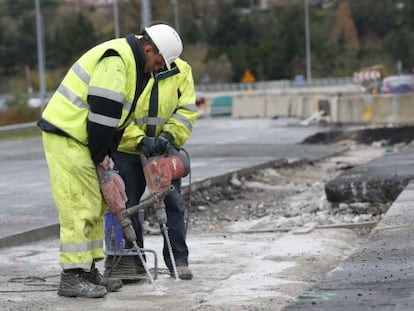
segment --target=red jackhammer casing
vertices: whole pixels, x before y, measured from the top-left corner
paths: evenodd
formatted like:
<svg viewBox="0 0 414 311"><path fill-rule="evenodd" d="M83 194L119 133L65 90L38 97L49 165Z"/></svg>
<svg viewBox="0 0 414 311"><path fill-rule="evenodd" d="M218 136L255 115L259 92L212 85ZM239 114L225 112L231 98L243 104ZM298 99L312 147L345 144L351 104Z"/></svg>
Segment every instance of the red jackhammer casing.
<svg viewBox="0 0 414 311"><path fill-rule="evenodd" d="M144 173L146 177L147 183L150 193L158 193L166 189L171 185L171 181L177 179L184 177L189 173L190 167L189 158L182 154L178 153L174 153L169 155L149 158L144 165Z"/></svg>

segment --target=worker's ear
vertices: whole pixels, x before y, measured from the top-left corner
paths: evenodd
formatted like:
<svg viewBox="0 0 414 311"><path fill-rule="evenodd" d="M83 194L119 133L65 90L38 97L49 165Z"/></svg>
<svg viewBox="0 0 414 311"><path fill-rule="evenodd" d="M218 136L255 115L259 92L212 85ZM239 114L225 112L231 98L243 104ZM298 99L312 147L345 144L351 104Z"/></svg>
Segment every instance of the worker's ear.
<svg viewBox="0 0 414 311"><path fill-rule="evenodd" d="M153 51L153 47L149 44L144 44L143 46L143 50L144 54L146 54Z"/></svg>

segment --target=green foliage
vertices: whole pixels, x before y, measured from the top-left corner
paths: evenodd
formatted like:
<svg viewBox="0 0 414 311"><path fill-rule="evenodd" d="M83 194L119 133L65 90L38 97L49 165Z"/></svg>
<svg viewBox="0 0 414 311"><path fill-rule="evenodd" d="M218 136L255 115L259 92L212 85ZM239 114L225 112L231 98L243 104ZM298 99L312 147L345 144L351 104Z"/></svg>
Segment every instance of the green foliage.
<svg viewBox="0 0 414 311"><path fill-rule="evenodd" d="M2 0L0 3L0 26L2 30L0 33L0 75L10 76L17 73L20 69L26 66L33 67L37 64L37 52L35 4L34 0ZM54 10L61 1L51 0L40 0L42 8L49 10Z"/></svg>
<svg viewBox="0 0 414 311"><path fill-rule="evenodd" d="M65 12L60 16L61 21L57 26L54 33L54 36L48 40L48 46L50 46L47 53L48 65L53 68L60 67L68 67L84 52L93 46L97 43L97 35L91 22L82 12Z"/></svg>
<svg viewBox="0 0 414 311"><path fill-rule="evenodd" d="M396 1L389 0L385 1L366 0L366 1L351 0L352 14L359 35L364 44L363 48L358 55L358 60L360 64L369 65L378 62L386 64L389 69L391 74L396 73L395 65L400 59L403 63L403 72L410 72L414 66L414 57L412 52L414 49L413 35L414 31L414 23L412 17L414 13L414 0ZM404 7L399 7L397 3L403 3ZM374 57L377 61L373 61Z"/></svg>
<svg viewBox="0 0 414 311"><path fill-rule="evenodd" d="M414 53L413 55L414 47L414 32L407 29L403 28L398 30L396 34L392 34L388 35L385 39L384 45L385 49L389 52L392 57L397 60L402 60L406 64L410 64L414 66Z"/></svg>
<svg viewBox="0 0 414 311"><path fill-rule="evenodd" d="M263 76L273 80L290 78L294 76L296 68L301 68L304 64L304 56L305 44L303 32L303 14L298 6L292 6L278 12L280 13L273 12L273 14L278 14L278 18L264 35L258 47L258 56L263 68Z"/></svg>
<svg viewBox="0 0 414 311"><path fill-rule="evenodd" d="M287 1L269 2L268 8L264 10L259 7L259 1L243 0L225 0L217 1L189 0L179 2L179 25L184 44L184 55L197 67L194 71L197 82L208 75L211 82L238 82L246 68L252 70L258 80L293 79L295 75L305 73L306 67L304 12L303 1ZM383 62L394 74L397 61L402 60L404 72L410 72L414 65L414 0L363 0L338 0L334 6L325 9L314 5L310 6L310 29L313 77L350 76L362 67ZM91 6L68 6L64 0L40 0L45 32L46 67L48 74L47 90L52 92L70 65L85 51L99 42L112 38L114 34L113 16L111 5L104 9ZM0 80L2 93L14 84L9 81L16 81L15 86L27 90L27 84L31 84L36 92L38 86L37 73L32 73L31 78L25 78L25 71L37 69L36 15L34 0L0 0ZM141 0L119 1L120 27L121 36L134 32L139 32L141 27ZM339 32L332 40L332 29L339 18L336 9L347 1L350 6L352 15L344 24L351 22L356 30L353 34L354 50L349 49L350 35L345 31ZM152 19L165 21L174 24L174 10L170 0L152 1ZM194 52L201 46L202 50L197 56ZM403 1L404 7L396 6Z"/></svg>
<svg viewBox="0 0 414 311"><path fill-rule="evenodd" d="M0 48L0 74L3 76L7 76L15 74L17 71L17 60L15 55L16 45L16 41L15 39L19 32L18 31L16 23L13 22L13 20L7 17L3 17L0 21L0 28L2 29L0 33L0 39L1 43Z"/></svg>

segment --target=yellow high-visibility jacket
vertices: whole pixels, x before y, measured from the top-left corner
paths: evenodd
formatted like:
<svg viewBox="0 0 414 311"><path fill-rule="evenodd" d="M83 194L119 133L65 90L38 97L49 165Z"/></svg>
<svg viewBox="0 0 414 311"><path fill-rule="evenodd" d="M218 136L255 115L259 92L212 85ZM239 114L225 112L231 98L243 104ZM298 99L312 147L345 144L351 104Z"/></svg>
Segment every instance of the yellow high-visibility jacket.
<svg viewBox="0 0 414 311"><path fill-rule="evenodd" d="M188 63L179 58L174 62L175 66L170 70L155 74L150 80L147 85L138 101L137 107L134 114L134 121L125 130L121 141L118 148L118 151L131 154L138 154L137 145L143 137L148 136L147 131L149 126L155 126L155 138L162 132L166 132L172 135L173 139L173 145L177 147L183 146L191 134L193 126L198 116L198 111L195 102L196 101L194 84L191 67ZM153 116L150 112L151 109L156 111Z"/></svg>
<svg viewBox="0 0 414 311"><path fill-rule="evenodd" d="M70 69L44 110L39 125L43 130L53 132L73 138L85 145L88 145L91 152L91 156L95 163L99 163L107 155L115 150L120 137L117 137L132 119L133 115L132 109L135 92L138 84L138 92L142 92L151 75L144 73L145 60L140 47L135 56L125 37L108 41L98 45L85 53ZM138 47L138 39L133 36L136 42Z"/></svg>

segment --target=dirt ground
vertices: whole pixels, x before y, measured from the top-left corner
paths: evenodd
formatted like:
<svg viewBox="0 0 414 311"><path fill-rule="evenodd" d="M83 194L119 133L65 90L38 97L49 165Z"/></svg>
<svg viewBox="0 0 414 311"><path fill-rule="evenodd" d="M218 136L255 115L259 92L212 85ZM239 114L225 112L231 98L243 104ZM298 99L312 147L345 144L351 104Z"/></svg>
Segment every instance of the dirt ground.
<svg viewBox="0 0 414 311"><path fill-rule="evenodd" d="M188 219L188 241L190 252L190 266L194 274L194 279L190 281L176 281L167 275L161 256L162 239L159 234L148 234L145 238L146 247L157 251L160 268L155 288L148 282L126 284L118 293L111 293L102 299L75 299L58 297L54 289L58 281L59 268L57 263L58 241L54 239L0 251L0 310L88 310L92 308L108 310L281 310L311 285L335 267L342 260L363 244L373 224L379 220L388 206L376 206L361 204L332 206L325 199L324 184L345 169L383 155L384 148L376 145L366 146L346 142L350 147L349 152L315 163L306 163L263 169L248 177L233 176L231 183L224 187L216 187L192 193L192 205ZM47 285L40 283L35 292L25 291L33 288L18 282L9 282L14 278L26 277L32 275L42 277L49 276L46 280ZM367 223L371 226L353 228L351 224ZM149 257L149 265L154 264Z"/></svg>

